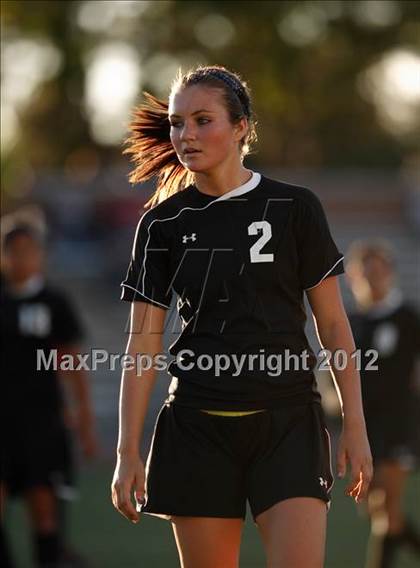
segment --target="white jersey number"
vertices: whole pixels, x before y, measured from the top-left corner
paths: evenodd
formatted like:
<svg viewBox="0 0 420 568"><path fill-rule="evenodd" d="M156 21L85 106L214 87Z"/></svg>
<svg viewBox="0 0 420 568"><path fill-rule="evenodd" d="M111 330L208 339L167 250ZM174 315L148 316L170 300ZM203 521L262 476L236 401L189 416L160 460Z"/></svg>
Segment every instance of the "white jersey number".
<svg viewBox="0 0 420 568"><path fill-rule="evenodd" d="M250 258L252 263L267 262L273 262L274 255L271 253L260 253L260 251L265 244L269 241L272 236L272 231L271 224L267 221L256 221L252 223L248 226L248 235L257 235L259 230L262 231L261 237L256 241L250 249Z"/></svg>
<svg viewBox="0 0 420 568"><path fill-rule="evenodd" d="M22 304L19 309L18 314L18 323L19 329L22 335L30 335L40 337L46 337L51 331L52 322L51 319L51 314L48 306L40 303L35 303L31 304Z"/></svg>

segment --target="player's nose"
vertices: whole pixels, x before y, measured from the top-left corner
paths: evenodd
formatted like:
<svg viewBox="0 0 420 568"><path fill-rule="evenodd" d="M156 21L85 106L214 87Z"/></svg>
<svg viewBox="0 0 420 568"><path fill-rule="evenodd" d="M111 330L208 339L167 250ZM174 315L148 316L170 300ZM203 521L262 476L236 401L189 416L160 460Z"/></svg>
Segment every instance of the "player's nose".
<svg viewBox="0 0 420 568"><path fill-rule="evenodd" d="M183 142L188 142L196 139L196 130L194 126L185 122L180 132L180 140Z"/></svg>

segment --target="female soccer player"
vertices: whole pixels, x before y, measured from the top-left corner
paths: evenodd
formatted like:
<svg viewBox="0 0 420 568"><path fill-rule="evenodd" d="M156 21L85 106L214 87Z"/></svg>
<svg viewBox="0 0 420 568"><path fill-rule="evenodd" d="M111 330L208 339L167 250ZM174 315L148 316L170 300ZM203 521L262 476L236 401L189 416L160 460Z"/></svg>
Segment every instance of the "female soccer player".
<svg viewBox="0 0 420 568"><path fill-rule="evenodd" d="M408 303L404 301L395 281L395 265L394 254L387 241L372 241L353 243L348 255L348 278L359 310L350 316L350 321L357 345L366 356L361 368L363 400L368 436L371 445L375 470L367 501L372 523L372 530L366 568L389 568L394 565L396 552L403 545L409 545L420 557L420 536L418 531L406 517L402 503L407 476L419 464L420 452L420 400L415 376L420 358L420 318L418 312ZM371 364L378 366L376 371L370 369Z"/></svg>
<svg viewBox="0 0 420 568"><path fill-rule="evenodd" d="M22 222L17 214L2 220L2 288L0 300L1 310L2 399L1 430L5 434L2 441L0 480L2 507L6 495L23 497L29 513L34 541L34 566L54 568L73 558L72 566L80 566L82 559L76 564L77 556L67 547L64 522L65 490L72 486L74 474L70 432L65 420L70 417L62 392L59 373L54 369L37 365L37 350L43 350L48 358L49 350L56 349L73 355L80 352L78 345L83 333L78 316L64 293L46 283L44 273L45 250L43 233L33 224ZM89 457L94 455L96 443L93 428L93 416L86 377L82 371L67 371L65 375L69 382L76 405L75 421L84 454ZM0 551L1 565L8 568L12 563L1 526L0 535Z"/></svg>
<svg viewBox="0 0 420 568"><path fill-rule="evenodd" d="M120 428L112 493L113 506L135 523L140 519L129 497L134 487L138 503L137 510L171 520L182 568L236 568L247 499L264 544L268 566L319 567L323 566L327 513L333 481L329 441L313 371L314 358L304 333L304 291L308 296L323 345L333 351L340 348L350 354L355 348L340 296L337 275L343 272L342 258L332 240L320 201L310 190L274 180L244 168L243 160L256 133L248 86L236 74L220 66L205 66L177 76L167 103L147 94L148 101L136 110L127 152L132 154L137 164L130 181L138 182L158 174L159 185L138 225L127 276L122 285L122 299L131 302L131 324L127 354L161 355L165 318L175 291L182 332L168 350L175 357L167 368L172 378L168 396L158 415L145 469L139 455L139 443L158 363L145 370L135 366L123 372L120 400ZM353 364L335 373L343 400L344 425L339 448L339 475L344 475L348 460L353 474L346 491L358 501L364 498L373 471L362 409L359 377Z"/></svg>

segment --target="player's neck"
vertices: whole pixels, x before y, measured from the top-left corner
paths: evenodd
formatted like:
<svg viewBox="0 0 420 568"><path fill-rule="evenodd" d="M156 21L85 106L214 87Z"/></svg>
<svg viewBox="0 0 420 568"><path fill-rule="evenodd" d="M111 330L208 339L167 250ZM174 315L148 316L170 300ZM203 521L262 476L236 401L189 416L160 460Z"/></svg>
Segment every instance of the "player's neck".
<svg viewBox="0 0 420 568"><path fill-rule="evenodd" d="M373 306L384 301L389 294L391 290L383 290L385 289L376 290L372 289L370 293L370 304Z"/></svg>
<svg viewBox="0 0 420 568"><path fill-rule="evenodd" d="M224 169L211 172L197 173L195 175L195 185L200 192L218 197L244 184L252 178L252 171L247 169L241 165L240 167L232 171L230 170Z"/></svg>
<svg viewBox="0 0 420 568"><path fill-rule="evenodd" d="M396 288L392 288L385 291L384 293L378 294L368 302L365 303L364 308L366 311L375 312L380 312L383 310L388 311L397 308L401 304L402 300L402 295L400 291Z"/></svg>
<svg viewBox="0 0 420 568"><path fill-rule="evenodd" d="M44 278L42 274L37 273L23 280L15 281L9 279L7 282L9 288L12 293L19 296L24 296L34 294L42 288L44 284Z"/></svg>

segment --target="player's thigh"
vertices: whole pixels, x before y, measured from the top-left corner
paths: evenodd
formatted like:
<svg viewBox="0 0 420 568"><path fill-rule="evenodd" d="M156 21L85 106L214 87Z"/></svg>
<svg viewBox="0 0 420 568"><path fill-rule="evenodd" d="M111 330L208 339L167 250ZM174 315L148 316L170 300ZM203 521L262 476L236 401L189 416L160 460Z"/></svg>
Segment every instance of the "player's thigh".
<svg viewBox="0 0 420 568"><path fill-rule="evenodd" d="M243 520L238 518L193 517L185 516L172 516L171 521L181 563L181 568L237 568L239 564L240 544L243 525Z"/></svg>
<svg viewBox="0 0 420 568"><path fill-rule="evenodd" d="M38 530L48 532L57 528L57 500L52 488L47 485L38 485L27 489L25 492L25 499L30 518L33 526Z"/></svg>
<svg viewBox="0 0 420 568"><path fill-rule="evenodd" d="M392 532L396 531L397 532L401 529L403 522L403 518L402 505L404 492L408 471L401 467L399 462L385 462L381 467L381 473L382 485L385 496L384 502L386 511L388 516L389 530Z"/></svg>
<svg viewBox="0 0 420 568"><path fill-rule="evenodd" d="M368 502L369 508L369 512L372 517L376 515L384 515L387 523L387 530L392 533L399 532L403 526L404 520L404 515L402 507L405 485L408 472L397 462L385 461L375 466L374 488L370 491Z"/></svg>
<svg viewBox="0 0 420 568"><path fill-rule="evenodd" d="M395 461L383 461L375 467L375 473L373 483L373 488L383 490L385 494L385 500L387 504L394 504L400 502L402 498L407 477L408 471L401 467L399 463Z"/></svg>
<svg viewBox="0 0 420 568"><path fill-rule="evenodd" d="M290 568L322 568L324 564L327 517L327 510L325 502L320 499L309 497L297 497L280 501L256 517L256 522L261 535L266 555L268 568L283 566Z"/></svg>

